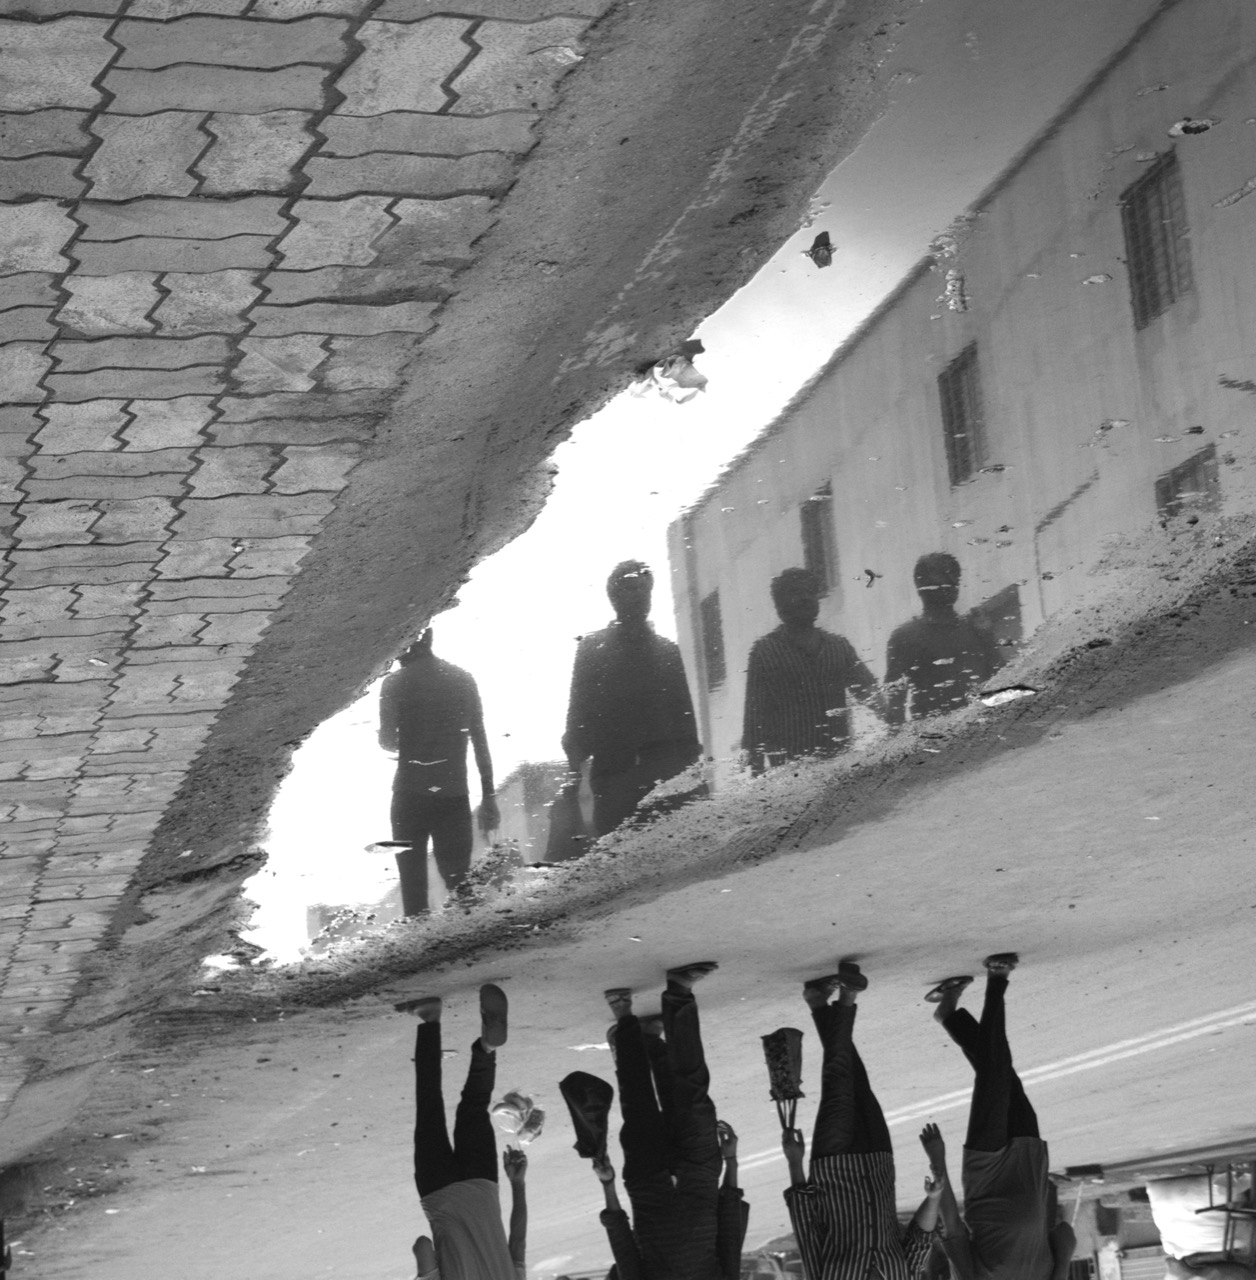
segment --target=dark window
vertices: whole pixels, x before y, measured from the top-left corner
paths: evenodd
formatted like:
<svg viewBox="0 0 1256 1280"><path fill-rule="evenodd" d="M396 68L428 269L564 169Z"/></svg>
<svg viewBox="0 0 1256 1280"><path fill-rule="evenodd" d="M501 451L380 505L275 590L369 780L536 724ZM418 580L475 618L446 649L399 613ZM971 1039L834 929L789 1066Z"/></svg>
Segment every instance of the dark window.
<svg viewBox="0 0 1256 1280"><path fill-rule="evenodd" d="M1219 478L1215 446L1209 445L1156 480L1155 491L1157 509L1162 517L1173 518L1185 510L1215 510L1219 500Z"/></svg>
<svg viewBox="0 0 1256 1280"><path fill-rule="evenodd" d="M701 639L708 688L713 689L724 682L726 675L726 665L719 594L717 589L705 597L699 602Z"/></svg>
<svg viewBox="0 0 1256 1280"><path fill-rule="evenodd" d="M1184 199L1179 167L1174 152L1167 152L1158 159L1149 171L1123 193L1120 201L1135 328L1142 329L1193 287Z"/></svg>
<svg viewBox="0 0 1256 1280"><path fill-rule="evenodd" d="M965 348L939 376L938 383L950 484L957 485L971 478L980 469L984 447L984 413L978 369L976 343Z"/></svg>
<svg viewBox="0 0 1256 1280"><path fill-rule="evenodd" d="M800 513L803 559L805 567L816 575L823 593L830 591L836 582L836 561L832 511L832 486L827 484L801 505Z"/></svg>

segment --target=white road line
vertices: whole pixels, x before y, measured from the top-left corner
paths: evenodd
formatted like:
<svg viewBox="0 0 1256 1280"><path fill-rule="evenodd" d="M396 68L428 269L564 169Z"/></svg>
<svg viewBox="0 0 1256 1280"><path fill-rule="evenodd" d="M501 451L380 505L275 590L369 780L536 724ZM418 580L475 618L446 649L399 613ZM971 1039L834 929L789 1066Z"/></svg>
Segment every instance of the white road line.
<svg viewBox="0 0 1256 1280"><path fill-rule="evenodd" d="M1061 1078L1168 1047L1231 1027L1256 1022L1256 1000L1089 1051L1020 1072L1021 1081L1027 1085ZM953 1109L967 1104L972 1090L963 1088L885 1113L887 1122L891 1127L924 1119L937 1112ZM774 1148L750 1154L739 1161L739 1169L747 1171L767 1165L783 1158L779 1149Z"/></svg>

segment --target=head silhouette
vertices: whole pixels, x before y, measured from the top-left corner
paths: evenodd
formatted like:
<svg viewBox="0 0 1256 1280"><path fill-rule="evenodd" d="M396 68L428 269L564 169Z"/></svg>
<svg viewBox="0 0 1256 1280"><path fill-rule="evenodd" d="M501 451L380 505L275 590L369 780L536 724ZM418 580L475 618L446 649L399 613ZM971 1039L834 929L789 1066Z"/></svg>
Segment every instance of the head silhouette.
<svg viewBox="0 0 1256 1280"><path fill-rule="evenodd" d="M789 568L773 578L770 585L771 596L779 618L786 626L804 628L814 624L819 614L820 583L814 572L805 568Z"/></svg>
<svg viewBox="0 0 1256 1280"><path fill-rule="evenodd" d="M402 666L407 666L414 662L431 656L433 632L429 626L422 634L419 639L407 647L399 656L399 661Z"/></svg>
<svg viewBox="0 0 1256 1280"><path fill-rule="evenodd" d="M651 570L644 562L629 560L616 565L607 579L607 594L618 619L622 623L644 623L650 612L653 577Z"/></svg>
<svg viewBox="0 0 1256 1280"><path fill-rule="evenodd" d="M944 612L952 610L958 598L961 573L959 562L954 556L944 552L936 552L923 555L917 561L914 570L914 582L926 612Z"/></svg>

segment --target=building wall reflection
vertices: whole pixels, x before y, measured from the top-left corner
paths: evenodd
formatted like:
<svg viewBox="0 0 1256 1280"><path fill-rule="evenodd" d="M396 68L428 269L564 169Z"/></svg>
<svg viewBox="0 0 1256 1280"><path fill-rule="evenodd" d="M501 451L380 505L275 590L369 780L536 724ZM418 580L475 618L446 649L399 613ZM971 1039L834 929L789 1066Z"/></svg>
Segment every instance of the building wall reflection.
<svg viewBox="0 0 1256 1280"><path fill-rule="evenodd" d="M960 613L975 611L1005 651L1050 615L1091 602L1109 590L1126 551L1165 528L1211 530L1214 516L1252 510L1252 396L1256 394L1256 280L1244 268L1256 228L1250 106L1256 98L1256 12L1218 0L1189 0L1163 9L1103 68L750 447L668 531L679 631L707 752L728 768L740 744L747 652L775 623L767 583L788 566L810 567L825 584L819 625L844 634L879 675L892 629L918 612L911 567L923 552L950 551L963 567Z"/></svg>

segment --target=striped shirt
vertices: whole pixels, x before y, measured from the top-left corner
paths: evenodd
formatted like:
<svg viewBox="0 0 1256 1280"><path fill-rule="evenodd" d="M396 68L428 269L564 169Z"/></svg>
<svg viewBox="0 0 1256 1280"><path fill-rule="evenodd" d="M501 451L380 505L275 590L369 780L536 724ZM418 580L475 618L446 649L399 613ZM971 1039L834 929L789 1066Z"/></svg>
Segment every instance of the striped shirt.
<svg viewBox="0 0 1256 1280"><path fill-rule="evenodd" d="M816 627L813 634L817 641L813 651L796 642L783 625L755 641L749 654L742 747L750 753L752 767L756 770L807 754L830 754L845 748L849 735L846 695L849 688L865 698L877 686L874 678L846 638Z"/></svg>
<svg viewBox="0 0 1256 1280"><path fill-rule="evenodd" d="M786 1189L785 1196L807 1280L868 1280L869 1276L889 1280L911 1280L924 1270L934 1238L913 1223L904 1229L896 1216L894 1157L887 1151L813 1158L809 1182Z"/></svg>

